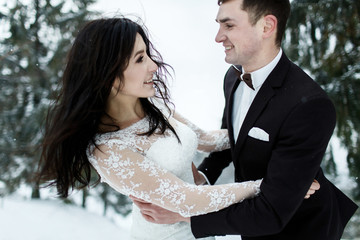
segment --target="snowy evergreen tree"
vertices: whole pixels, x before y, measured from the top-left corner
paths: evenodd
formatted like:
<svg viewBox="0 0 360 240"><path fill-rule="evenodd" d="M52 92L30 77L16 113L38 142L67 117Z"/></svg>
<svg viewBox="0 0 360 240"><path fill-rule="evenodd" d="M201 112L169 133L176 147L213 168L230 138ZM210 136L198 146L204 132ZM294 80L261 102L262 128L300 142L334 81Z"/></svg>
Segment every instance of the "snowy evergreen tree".
<svg viewBox="0 0 360 240"><path fill-rule="evenodd" d="M132 203L130 199L126 197L120 197L116 194L114 194L114 191L109 185L105 184L99 184L95 189L91 191L91 195L102 202L103 204L103 215L106 216L109 209L111 209L115 212L122 215L126 215L130 213L132 209Z"/></svg>
<svg viewBox="0 0 360 240"><path fill-rule="evenodd" d="M336 134L342 142L344 147L348 150L348 155L347 160L351 176L358 184L353 193L355 198L360 199L360 117L360 99L359 95L360 83L360 10L360 2L352 0L322 0L318 1L308 0L292 0L292 13L288 26L288 31L285 48L290 58L306 69L331 97L335 105L337 113L337 121ZM328 165L328 173L335 173L335 162L329 161L332 167ZM332 154L329 154L328 160L333 159Z"/></svg>
<svg viewBox="0 0 360 240"><path fill-rule="evenodd" d="M0 87L1 91L0 100L0 183L5 183L4 192L9 193L14 192L21 184L32 185L33 192L32 197L39 198L40 194L38 186L34 185L32 177L38 163L40 152L39 145L42 139L42 128L49 105L53 102L59 87L59 81L61 77L67 52L78 30L84 22L97 15L88 10L88 6L93 4L96 0L76 1L60 1L56 2L48 0L34 0L25 4L20 0L13 3L5 3L6 12L0 12L0 32L2 36L0 40ZM119 213L126 215L129 211L129 200L122 195L109 188L108 186L99 185L93 190L84 189L81 205L85 208L87 196L92 195L104 204L104 214L109 206ZM94 171L93 176L96 182L96 175Z"/></svg>
<svg viewBox="0 0 360 240"><path fill-rule="evenodd" d="M48 106L52 99L54 91L57 87L57 83L63 67L66 54L74 35L83 22L92 15L86 8L95 0L69 2L60 1L56 4L49 0L34 0L30 2L16 1L4 4L7 11L2 13L1 20L3 35L0 44L0 76L1 80L0 87L2 93L0 97L0 126L1 136L0 143L1 155L0 180L6 183L9 192L13 192L22 183L30 183L39 158L40 151L38 147L42 137L42 126ZM38 196L38 191L34 191L34 197ZM38 189L34 185L34 190Z"/></svg>
<svg viewBox="0 0 360 240"><path fill-rule="evenodd" d="M287 53L290 58L308 71L330 96L335 105L337 114L337 123L335 134L340 140L342 144L348 151L347 162L351 178L356 184L351 193L354 199L360 200L360 99L359 95L360 83L360 1L350 0L321 0L317 1L309 0L292 0L292 14L289 19L288 30L284 47ZM360 220L360 212L353 219L345 231L344 237L351 238L360 234L358 227ZM330 150L325 157L325 169L330 176L336 176L336 166L333 155L333 149L330 145Z"/></svg>
<svg viewBox="0 0 360 240"><path fill-rule="evenodd" d="M49 105L53 102L59 87L59 82L62 74L67 53L76 34L85 21L95 18L96 14L87 9L96 0L57 1L42 0L18 1L4 3L1 9L5 9L0 14L0 93L0 183L5 185L4 190L7 194L16 191L21 184L29 185L33 188L32 198L40 198L39 188L32 180L36 170L41 150L39 146L43 136L43 126ZM84 189L81 205L85 208L87 196L92 195L104 203L104 209L111 207L121 214L128 214L129 202L125 197L106 186L99 185L93 190ZM93 176L95 182L97 177L94 171ZM70 203L75 200L69 199Z"/></svg>

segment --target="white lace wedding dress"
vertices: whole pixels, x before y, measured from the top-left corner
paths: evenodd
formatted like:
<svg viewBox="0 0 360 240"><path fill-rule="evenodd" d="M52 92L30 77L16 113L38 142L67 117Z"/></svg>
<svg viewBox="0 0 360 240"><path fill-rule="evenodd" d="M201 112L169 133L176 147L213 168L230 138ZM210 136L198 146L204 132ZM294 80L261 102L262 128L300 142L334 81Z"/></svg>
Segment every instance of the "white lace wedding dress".
<svg viewBox="0 0 360 240"><path fill-rule="evenodd" d="M198 186L194 185L191 164L194 159L197 150L207 152L223 150L230 147L226 129L207 132L203 131L176 114L168 119L178 135L181 141L180 143L174 134L169 129L163 134L154 134L149 137L137 134L147 132L149 128L149 119L145 118L126 128L115 132L107 133L95 136L97 148L91 143L87 151L89 160L101 177L101 181L106 183L119 192L126 195L132 195L172 211L177 212L184 216L193 216L219 210L244 199L255 196L259 191L260 181L211 186L207 185ZM148 240L185 240L196 239L192 236L190 225L185 222L167 225L155 224L148 222L142 217L138 208L134 204L133 209L133 221L131 233L131 239Z"/></svg>

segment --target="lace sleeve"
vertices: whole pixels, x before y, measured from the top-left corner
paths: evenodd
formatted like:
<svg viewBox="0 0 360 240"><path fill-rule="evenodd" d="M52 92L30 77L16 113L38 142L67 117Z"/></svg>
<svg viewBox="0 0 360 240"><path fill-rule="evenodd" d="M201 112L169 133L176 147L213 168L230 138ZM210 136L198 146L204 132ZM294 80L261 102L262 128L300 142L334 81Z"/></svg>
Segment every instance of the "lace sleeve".
<svg viewBox="0 0 360 240"><path fill-rule="evenodd" d="M114 145L110 146L102 145L95 151L91 161L101 177L103 181L119 192L126 195L132 195L136 197L163 207L164 208L178 213L186 217L204 214L210 212L217 211L235 203L254 196L258 194L261 181L252 181L222 185L208 186L198 186L184 182L166 170L161 168L155 163L136 151L128 148L122 148Z"/></svg>
<svg viewBox="0 0 360 240"><path fill-rule="evenodd" d="M224 150L230 148L230 142L228 134L228 132L226 129L222 129L209 131L205 131L201 129L197 126L179 114L178 113L174 113L174 118L179 121L191 128L196 134L198 139L198 149L199 151L208 152L212 152Z"/></svg>

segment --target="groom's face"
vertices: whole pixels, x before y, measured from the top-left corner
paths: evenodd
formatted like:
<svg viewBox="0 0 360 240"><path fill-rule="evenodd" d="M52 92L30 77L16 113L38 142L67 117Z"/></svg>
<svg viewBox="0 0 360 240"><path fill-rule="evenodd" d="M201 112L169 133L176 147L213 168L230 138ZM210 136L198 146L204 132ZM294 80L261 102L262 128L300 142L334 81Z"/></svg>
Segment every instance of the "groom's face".
<svg viewBox="0 0 360 240"><path fill-rule="evenodd" d="M242 4L242 0L232 0L220 5L216 19L219 24L219 29L215 39L216 41L224 46L226 55L225 60L227 63L246 66L256 61L256 56L258 52L262 37L261 38L262 31L259 22L253 25L249 22L249 14L241 8Z"/></svg>

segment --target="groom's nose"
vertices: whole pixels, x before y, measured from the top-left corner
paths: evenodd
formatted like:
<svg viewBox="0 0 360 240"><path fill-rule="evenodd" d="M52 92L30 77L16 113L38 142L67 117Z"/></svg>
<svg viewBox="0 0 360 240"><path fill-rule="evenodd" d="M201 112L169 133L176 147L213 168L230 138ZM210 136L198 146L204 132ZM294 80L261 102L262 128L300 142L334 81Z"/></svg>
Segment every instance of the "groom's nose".
<svg viewBox="0 0 360 240"><path fill-rule="evenodd" d="M219 43L223 42L226 38L226 36L224 35L222 30L221 29L220 27L216 35L215 40L218 44Z"/></svg>

